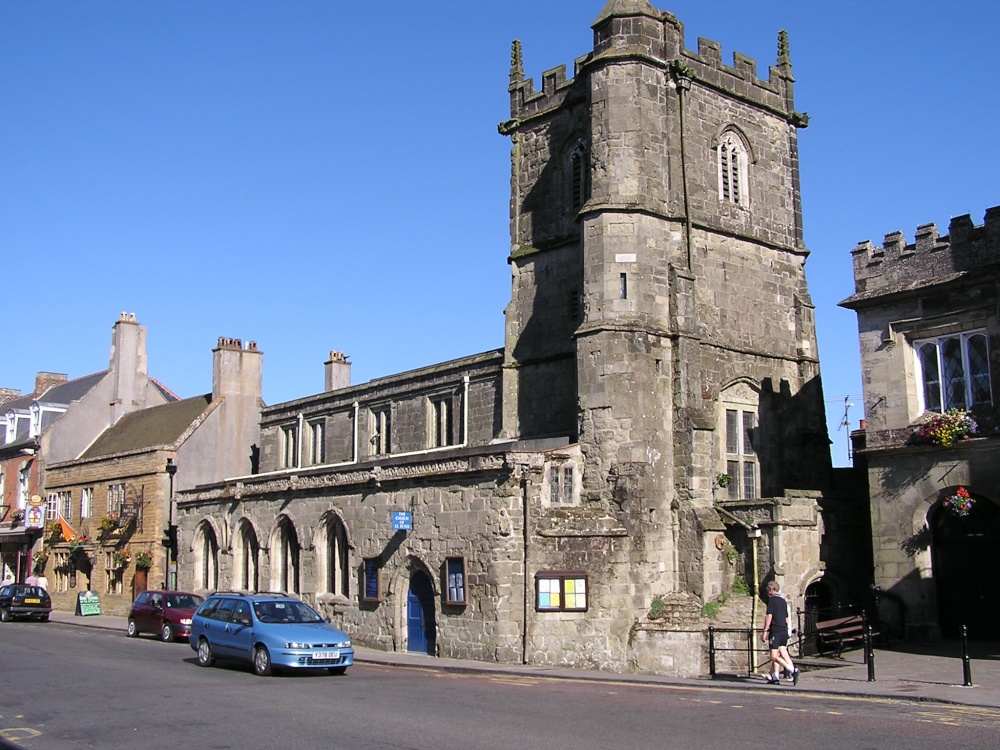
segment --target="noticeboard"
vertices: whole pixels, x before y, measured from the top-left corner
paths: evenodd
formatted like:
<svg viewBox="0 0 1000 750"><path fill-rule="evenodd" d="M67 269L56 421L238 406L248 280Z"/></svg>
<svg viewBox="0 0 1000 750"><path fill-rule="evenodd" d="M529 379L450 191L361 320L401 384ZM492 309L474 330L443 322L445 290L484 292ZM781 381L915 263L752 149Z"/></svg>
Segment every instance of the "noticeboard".
<svg viewBox="0 0 1000 750"><path fill-rule="evenodd" d="M85 591L78 594L76 609L76 615L80 616L101 615L101 607L98 595L92 591Z"/></svg>
<svg viewBox="0 0 1000 750"><path fill-rule="evenodd" d="M379 558L368 558L363 561L361 599L366 602L379 602L381 599L381 567Z"/></svg>

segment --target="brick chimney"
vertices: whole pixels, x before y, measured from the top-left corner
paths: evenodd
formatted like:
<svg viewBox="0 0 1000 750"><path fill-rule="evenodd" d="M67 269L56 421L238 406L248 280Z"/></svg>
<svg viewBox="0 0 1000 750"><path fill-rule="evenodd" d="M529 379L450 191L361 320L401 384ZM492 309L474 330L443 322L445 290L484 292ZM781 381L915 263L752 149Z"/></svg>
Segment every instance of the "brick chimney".
<svg viewBox="0 0 1000 750"><path fill-rule="evenodd" d="M328 361L324 363L325 369L324 390L328 392L349 387L351 384L351 365L344 354L338 351L331 351L329 357Z"/></svg>
<svg viewBox="0 0 1000 750"><path fill-rule="evenodd" d="M33 395L37 398L53 387L61 384L67 382L68 378L67 374L44 372L38 372L35 381L35 386Z"/></svg>

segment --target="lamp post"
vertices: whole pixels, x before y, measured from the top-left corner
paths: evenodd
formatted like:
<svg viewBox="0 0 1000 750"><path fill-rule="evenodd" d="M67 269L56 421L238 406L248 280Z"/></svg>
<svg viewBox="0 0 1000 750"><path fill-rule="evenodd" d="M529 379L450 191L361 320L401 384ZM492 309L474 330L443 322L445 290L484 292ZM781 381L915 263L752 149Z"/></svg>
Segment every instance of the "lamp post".
<svg viewBox="0 0 1000 750"><path fill-rule="evenodd" d="M172 457L168 457L165 468L169 481L168 510L168 523L165 533L163 543L166 549L166 562L164 580L164 590L173 590L173 568L176 558L176 528L173 517L174 487L174 476L177 471L177 466L174 462Z"/></svg>

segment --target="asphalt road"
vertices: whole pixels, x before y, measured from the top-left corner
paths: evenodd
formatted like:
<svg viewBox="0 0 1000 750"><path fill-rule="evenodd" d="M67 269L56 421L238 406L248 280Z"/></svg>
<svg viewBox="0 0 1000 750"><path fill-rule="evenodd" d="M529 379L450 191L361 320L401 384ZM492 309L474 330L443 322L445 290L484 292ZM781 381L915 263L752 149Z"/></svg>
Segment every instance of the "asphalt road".
<svg viewBox="0 0 1000 750"><path fill-rule="evenodd" d="M619 748L818 750L884 748L927 750L948 747L995 749L1000 728L1000 710L830 696L796 695L793 688L761 685L760 692L678 686L661 686L484 674L462 674L425 669L356 664L343 678L324 674L257 678L248 666L224 665L208 669L197 666L194 653L185 643L164 644L151 638L127 639L123 633L77 628L57 624L7 623L0 625L0 737L28 750L55 748L248 748L386 750L483 750L497 748L572 748L576 750Z"/></svg>

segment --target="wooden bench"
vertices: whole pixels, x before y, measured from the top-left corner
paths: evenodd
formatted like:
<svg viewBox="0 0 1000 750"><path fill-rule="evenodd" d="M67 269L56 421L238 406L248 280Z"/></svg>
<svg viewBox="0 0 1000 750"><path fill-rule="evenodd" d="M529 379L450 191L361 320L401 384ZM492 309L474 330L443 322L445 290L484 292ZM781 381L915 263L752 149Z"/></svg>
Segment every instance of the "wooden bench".
<svg viewBox="0 0 1000 750"><path fill-rule="evenodd" d="M818 651L822 656L833 649L835 658L841 658L845 647L863 645L867 623L866 618L860 615L851 615L817 622L813 633Z"/></svg>

